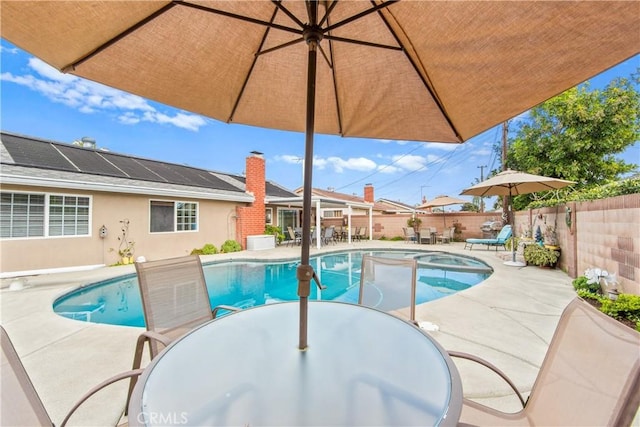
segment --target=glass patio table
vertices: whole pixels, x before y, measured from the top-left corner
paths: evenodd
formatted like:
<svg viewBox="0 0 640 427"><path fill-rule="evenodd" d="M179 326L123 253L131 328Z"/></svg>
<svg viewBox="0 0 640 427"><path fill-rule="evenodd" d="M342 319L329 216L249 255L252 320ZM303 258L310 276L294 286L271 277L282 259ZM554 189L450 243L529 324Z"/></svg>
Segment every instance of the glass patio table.
<svg viewBox="0 0 640 427"><path fill-rule="evenodd" d="M457 369L443 348L427 334L404 320L375 309L347 303L313 301L308 304L308 348L304 351L298 350L298 324L299 306L297 302L278 303L251 308L217 319L195 329L169 346L152 361L136 384L129 406L129 425L238 425L243 426L367 425L457 425L462 405L462 387Z"/></svg>

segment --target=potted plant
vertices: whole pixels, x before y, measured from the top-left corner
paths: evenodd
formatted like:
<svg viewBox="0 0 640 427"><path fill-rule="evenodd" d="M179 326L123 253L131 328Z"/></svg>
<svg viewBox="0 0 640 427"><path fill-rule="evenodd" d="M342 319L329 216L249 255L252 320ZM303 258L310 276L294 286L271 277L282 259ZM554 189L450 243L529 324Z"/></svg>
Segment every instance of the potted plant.
<svg viewBox="0 0 640 427"><path fill-rule="evenodd" d="M534 265L542 267L555 268L560 257L560 253L558 250L538 244L534 244L528 245L524 248L524 258L527 264Z"/></svg>
<svg viewBox="0 0 640 427"><path fill-rule="evenodd" d="M417 232L419 231L422 221L419 217L415 216L413 216L407 220L407 225L412 228Z"/></svg>

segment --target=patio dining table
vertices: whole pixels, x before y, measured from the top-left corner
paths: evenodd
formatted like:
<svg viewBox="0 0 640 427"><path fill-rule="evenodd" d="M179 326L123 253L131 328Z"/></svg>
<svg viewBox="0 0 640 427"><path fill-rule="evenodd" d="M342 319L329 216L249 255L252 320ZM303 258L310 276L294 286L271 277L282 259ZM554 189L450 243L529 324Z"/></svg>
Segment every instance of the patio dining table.
<svg viewBox="0 0 640 427"><path fill-rule="evenodd" d="M215 320L195 329L169 346L152 361L136 384L129 406L129 425L297 425L351 425L456 425L460 415L462 402L462 386L455 366L447 354L435 340L417 327L393 315L364 306L337 302L315 301L309 303L309 347L303 351L297 348L298 304L294 302L270 304L244 310Z"/></svg>

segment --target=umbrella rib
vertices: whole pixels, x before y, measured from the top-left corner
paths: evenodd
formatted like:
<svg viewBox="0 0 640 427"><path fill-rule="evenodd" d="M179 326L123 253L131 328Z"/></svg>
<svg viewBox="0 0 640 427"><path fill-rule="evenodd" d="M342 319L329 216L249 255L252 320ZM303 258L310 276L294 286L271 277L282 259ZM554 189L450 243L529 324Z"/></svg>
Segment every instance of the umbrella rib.
<svg viewBox="0 0 640 427"><path fill-rule="evenodd" d="M407 54L407 50L396 33L393 31L386 18L383 14L379 12L379 16L404 52L406 57L423 83L425 87L434 100L440 111L460 142L464 140L456 127L451 120L447 111L441 100L430 83L427 76L423 76L413 58ZM374 4L372 0L370 1Z"/></svg>
<svg viewBox="0 0 640 427"><path fill-rule="evenodd" d="M335 24L328 26L322 30L326 33L354 21L388 7L393 4L398 2L400 0L390 0L380 4L376 4L372 2L373 8L369 9L347 18Z"/></svg>
<svg viewBox="0 0 640 427"><path fill-rule="evenodd" d="M294 28L266 21L221 10L207 7L201 5L181 2L177 3L184 6L185 6L220 15L240 20L247 22L256 24L283 31L297 34L302 35L302 29Z"/></svg>
<svg viewBox="0 0 640 427"><path fill-rule="evenodd" d="M257 56L263 55L289 46L297 44L304 41L304 38L301 37L301 38L293 40L265 50L264 51L260 51L255 54Z"/></svg>
<svg viewBox="0 0 640 427"><path fill-rule="evenodd" d="M332 11L338 3L338 0L334 0L325 11L325 14L318 24L320 26L322 26L328 19Z"/></svg>
<svg viewBox="0 0 640 427"><path fill-rule="evenodd" d="M400 46L385 45L377 43L360 40L346 38L337 36L325 35L324 38L329 40L349 43L363 45L373 47L394 50L401 51L404 49Z"/></svg>
<svg viewBox="0 0 640 427"><path fill-rule="evenodd" d="M247 85L257 61L259 53L263 46L266 41L269 32L271 27L267 26L264 33L258 49L258 52L254 57L250 67L246 75L241 88L235 101L233 107L229 116L227 122L232 122L241 99L242 98ZM275 7L270 20L270 22L273 22L276 16L279 9Z"/></svg>
<svg viewBox="0 0 640 427"><path fill-rule="evenodd" d="M139 21L135 24L121 32L76 61L61 68L62 73L67 73L76 69L76 67L82 64L95 56L125 37L134 32L159 16L163 14L178 4L173 2L166 5L157 11L143 19Z"/></svg>
<svg viewBox="0 0 640 427"><path fill-rule="evenodd" d="M335 61L333 49L333 41L330 39L328 39L328 46L329 54L330 68L332 75L332 83L334 94L335 103L337 118L338 131L341 136L343 136L343 128L341 107L340 105L337 86L337 75L335 67ZM327 12L323 18L320 25L326 21L329 25L330 14L334 7L338 4L338 0L336 0L328 7ZM320 49L324 56L325 55L324 50Z"/></svg>
<svg viewBox="0 0 640 427"><path fill-rule="evenodd" d="M301 28L304 28L304 23L297 18L291 11L282 5L281 0L271 0L274 5L284 13Z"/></svg>

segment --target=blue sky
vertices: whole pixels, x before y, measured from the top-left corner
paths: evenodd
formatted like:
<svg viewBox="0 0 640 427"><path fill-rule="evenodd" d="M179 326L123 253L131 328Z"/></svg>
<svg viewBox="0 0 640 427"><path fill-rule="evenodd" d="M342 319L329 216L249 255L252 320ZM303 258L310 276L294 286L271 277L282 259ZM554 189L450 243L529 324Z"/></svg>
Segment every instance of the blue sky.
<svg viewBox="0 0 640 427"><path fill-rule="evenodd" d="M2 40L1 49L1 130L63 142L71 142L86 136L94 138L99 147L115 152L184 164L223 172L243 173L246 155L255 150L264 153L267 164L266 177L292 190L302 185L302 158L304 154L304 134L284 132L240 125L230 125L154 102L70 75L61 74L41 61ZM413 205L419 203L422 196L430 199L442 194L456 196L479 177L483 166L485 175L500 164L492 147L501 140L501 126L496 126L462 144L450 144L344 138L322 135L315 135L313 187L362 196L365 183L373 183L376 199L385 198ZM629 77L640 65L639 55L589 80L592 88L602 88L616 77ZM640 163L640 142L620 156L628 162Z"/></svg>

